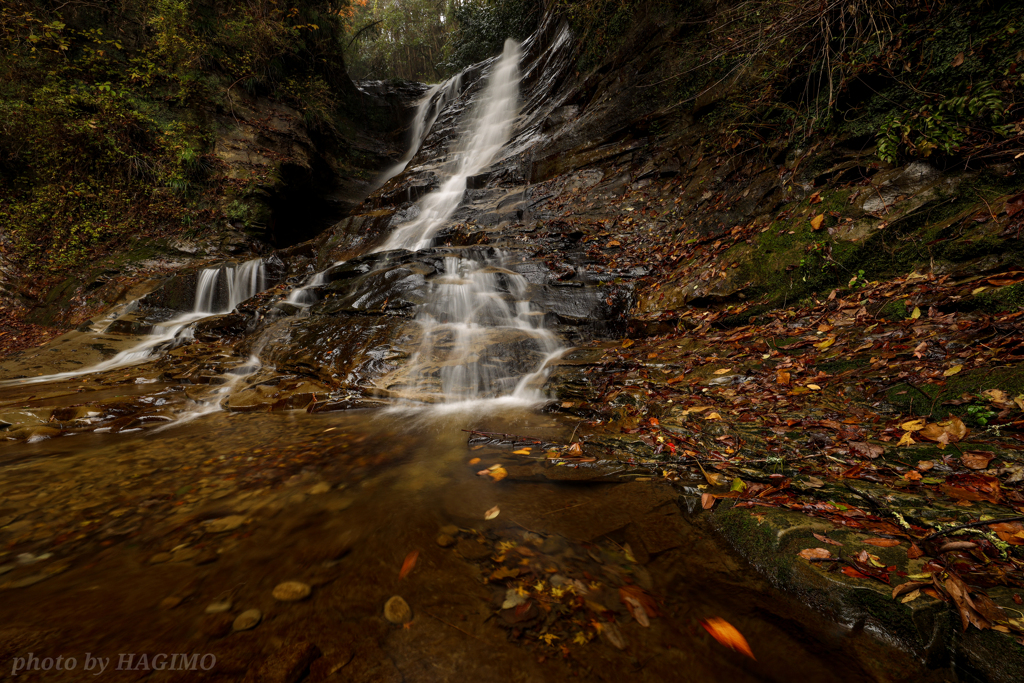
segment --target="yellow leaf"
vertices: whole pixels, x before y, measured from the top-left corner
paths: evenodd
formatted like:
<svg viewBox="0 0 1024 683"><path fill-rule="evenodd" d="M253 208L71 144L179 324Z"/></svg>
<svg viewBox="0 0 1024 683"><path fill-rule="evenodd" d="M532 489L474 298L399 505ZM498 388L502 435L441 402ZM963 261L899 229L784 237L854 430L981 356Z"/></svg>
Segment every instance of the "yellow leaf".
<svg viewBox="0 0 1024 683"><path fill-rule="evenodd" d="M953 366L943 372L943 375L947 377L954 375L960 372L964 367L960 364Z"/></svg>
<svg viewBox="0 0 1024 683"><path fill-rule="evenodd" d="M807 383L806 388L811 390L813 391L817 391L821 389L820 385L814 384L808 384Z"/></svg>
<svg viewBox="0 0 1024 683"><path fill-rule="evenodd" d="M901 603L907 603L912 601L921 596L920 589L916 589L905 596L901 599Z"/></svg>
<svg viewBox="0 0 1024 683"><path fill-rule="evenodd" d="M586 636L581 632L577 632L572 640L576 644L586 644L587 642Z"/></svg>
<svg viewBox="0 0 1024 683"><path fill-rule="evenodd" d="M714 371L713 374L718 375L726 374L727 373L731 371L731 368L721 368Z"/></svg>
<svg viewBox="0 0 1024 683"><path fill-rule="evenodd" d="M480 463L480 458L476 457L469 460L468 464L471 465L475 465Z"/></svg>
<svg viewBox="0 0 1024 683"><path fill-rule="evenodd" d="M498 506L494 506L494 507L485 512L485 520L490 520L496 518L500 514L500 510Z"/></svg>
<svg viewBox="0 0 1024 683"><path fill-rule="evenodd" d="M989 288L985 286L982 286L977 288L972 291L972 295L977 295L987 290Z"/></svg>
<svg viewBox="0 0 1024 683"><path fill-rule="evenodd" d="M717 412L712 412L705 416L706 421L707 420L718 420L722 419L719 413Z"/></svg>
<svg viewBox="0 0 1024 683"><path fill-rule="evenodd" d="M898 447L913 445L915 442L912 437L912 433L908 431L905 433L897 444Z"/></svg>
<svg viewBox="0 0 1024 683"><path fill-rule="evenodd" d="M815 231L819 230L822 226L824 219L824 214L819 214L810 220L812 230Z"/></svg>
<svg viewBox="0 0 1024 683"><path fill-rule="evenodd" d="M513 450L513 454L522 455L529 455L531 452L531 448L527 447L514 451Z"/></svg>
<svg viewBox="0 0 1024 683"><path fill-rule="evenodd" d="M495 481L499 481L507 477L508 473L506 469L500 466L489 471L489 476Z"/></svg>
<svg viewBox="0 0 1024 683"><path fill-rule="evenodd" d="M631 346L635 343L632 339L627 339L622 342L621 347L623 348L627 348Z"/></svg>
<svg viewBox="0 0 1024 683"><path fill-rule="evenodd" d="M919 307L915 307L912 312L910 316L913 319L918 319L921 317L922 313L920 308Z"/></svg>
<svg viewBox="0 0 1024 683"><path fill-rule="evenodd" d="M901 429L907 432L911 432L920 430L925 426L926 422L924 419L917 419L902 423L900 426Z"/></svg>
<svg viewBox="0 0 1024 683"><path fill-rule="evenodd" d="M821 349L825 349L829 347L836 342L836 337L831 337L826 339L819 343L814 344L815 347Z"/></svg>

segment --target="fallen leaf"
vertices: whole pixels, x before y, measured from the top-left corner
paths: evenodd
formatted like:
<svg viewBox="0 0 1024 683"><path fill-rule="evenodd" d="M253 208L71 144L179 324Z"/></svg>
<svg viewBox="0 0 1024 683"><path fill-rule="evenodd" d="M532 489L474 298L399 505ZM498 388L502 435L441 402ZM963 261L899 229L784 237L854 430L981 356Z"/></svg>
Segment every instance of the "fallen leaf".
<svg viewBox="0 0 1024 683"><path fill-rule="evenodd" d="M896 539L884 538L869 538L867 539L863 539L863 542L873 546L886 548L900 545L900 541Z"/></svg>
<svg viewBox="0 0 1024 683"><path fill-rule="evenodd" d="M635 343L633 339L627 339L622 342L621 347L623 348L627 348L631 346Z"/></svg>
<svg viewBox="0 0 1024 683"><path fill-rule="evenodd" d="M915 307L912 312L910 316L913 319L918 319L921 317L922 313L920 308L919 307Z"/></svg>
<svg viewBox="0 0 1024 683"><path fill-rule="evenodd" d="M706 420L718 420L722 419L719 413L717 412L712 412L704 416L705 421Z"/></svg>
<svg viewBox="0 0 1024 683"><path fill-rule="evenodd" d="M941 422L929 424L918 432L919 436L930 441L941 443L944 445L948 443L956 443L962 440L969 432L969 430L960 418L954 416L947 420Z"/></svg>
<svg viewBox="0 0 1024 683"><path fill-rule="evenodd" d="M834 344L836 340L836 337L830 337L820 342L812 345L815 347L822 350L827 348Z"/></svg>
<svg viewBox="0 0 1024 683"><path fill-rule="evenodd" d="M508 476L508 471L503 467L499 466L488 471L488 475L495 481L500 481Z"/></svg>
<svg viewBox="0 0 1024 683"><path fill-rule="evenodd" d="M468 462L469 465L475 465L480 463L481 459L477 457L470 459Z"/></svg>
<svg viewBox="0 0 1024 683"><path fill-rule="evenodd" d="M836 546L842 547L844 545L841 543L831 539L824 535L816 533L811 534L818 540L825 543Z"/></svg>
<svg viewBox="0 0 1024 683"><path fill-rule="evenodd" d="M925 460L917 463L916 468L917 469L922 472L927 472L935 467L935 462L930 460Z"/></svg>
<svg viewBox="0 0 1024 683"><path fill-rule="evenodd" d="M912 432L917 431L923 428L926 424L926 420L922 419L914 420L902 423L900 426L901 429L908 432Z"/></svg>
<svg viewBox="0 0 1024 683"><path fill-rule="evenodd" d="M650 627L650 622L648 616L641 603L633 597L627 596L622 597L622 601L626 606L635 620L643 627Z"/></svg>
<svg viewBox="0 0 1024 683"><path fill-rule="evenodd" d="M813 231L817 231L821 229L823 222L825 217L824 214L819 214L810 220L810 224Z"/></svg>
<svg viewBox="0 0 1024 683"><path fill-rule="evenodd" d="M970 550L978 547L977 543L969 541L951 541L944 544L940 547L938 552L940 553L963 550Z"/></svg>
<svg viewBox="0 0 1024 683"><path fill-rule="evenodd" d="M520 571L518 568L513 568L501 567L493 572L490 577L490 580L500 580L509 578L513 578L519 575ZM509 607L513 607L517 605L512 605ZM503 606L503 608L508 608Z"/></svg>
<svg viewBox="0 0 1024 683"><path fill-rule="evenodd" d="M822 388L818 385L816 384L808 384L807 383L806 388L811 390L814 391L818 391Z"/></svg>
<svg viewBox="0 0 1024 683"><path fill-rule="evenodd" d="M819 192L814 192L809 198L809 204L813 204L820 203L822 200Z"/></svg>
<svg viewBox="0 0 1024 683"><path fill-rule="evenodd" d="M897 447L909 446L916 443L912 437L912 432L905 432L897 444Z"/></svg>
<svg viewBox="0 0 1024 683"><path fill-rule="evenodd" d="M399 575L399 579L402 579L411 572L417 562L419 551L414 550L407 555L402 565Z"/></svg>
<svg viewBox="0 0 1024 683"><path fill-rule="evenodd" d="M746 640L738 630L725 620L717 617L713 617L701 622L703 627L721 644L735 651L739 652L748 656L752 659L756 659L749 645Z"/></svg>
<svg viewBox="0 0 1024 683"><path fill-rule="evenodd" d="M727 367L725 368L721 368L714 371L713 370L713 374L718 375L722 375L730 372L731 368Z"/></svg>
<svg viewBox="0 0 1024 683"><path fill-rule="evenodd" d="M916 544L912 543L908 549L908 559L916 559L921 557L924 553Z"/></svg>
<svg viewBox="0 0 1024 683"><path fill-rule="evenodd" d="M616 240L611 240L606 244L606 248L621 246L620 242Z"/></svg>
<svg viewBox="0 0 1024 683"><path fill-rule="evenodd" d="M701 498L702 508L706 510L711 509L714 505L716 500L715 496L709 493L703 493Z"/></svg>
<svg viewBox="0 0 1024 683"><path fill-rule="evenodd" d="M901 603L905 604L914 600L921 596L921 590L914 590L908 594L901 599Z"/></svg>
<svg viewBox="0 0 1024 683"><path fill-rule="evenodd" d="M961 462L970 469L979 470L987 468L992 459L995 457L993 453L984 451L965 451L961 457Z"/></svg>
<svg viewBox="0 0 1024 683"><path fill-rule="evenodd" d="M959 52L954 58L954 59L951 63L951 67L958 67L963 64L964 60L965 60L965 56L963 52Z"/></svg>
<svg viewBox="0 0 1024 683"><path fill-rule="evenodd" d="M817 559L827 559L832 557L831 553L826 549L822 548L812 548L808 549L804 549L797 554L803 558L808 560Z"/></svg>
<svg viewBox="0 0 1024 683"><path fill-rule="evenodd" d="M884 452L884 448L881 446L864 442L849 442L848 446L850 455L874 459L879 458Z"/></svg>
<svg viewBox="0 0 1024 683"><path fill-rule="evenodd" d="M500 510L498 506L495 506L490 509L486 511L484 519L489 520L496 518L500 514Z"/></svg>
<svg viewBox="0 0 1024 683"><path fill-rule="evenodd" d="M916 470L910 470L904 474L904 479L908 481L918 481L922 480L923 476Z"/></svg>
<svg viewBox="0 0 1024 683"><path fill-rule="evenodd" d="M513 450L513 454L520 455L527 455L531 454L531 448L527 447L514 451Z"/></svg>
<svg viewBox="0 0 1024 683"><path fill-rule="evenodd" d="M791 374L785 371L779 370L777 373L777 383L781 385L790 385Z"/></svg>
<svg viewBox="0 0 1024 683"><path fill-rule="evenodd" d="M949 368L943 372L943 376L948 377L956 374L960 372L963 368L962 364L958 364Z"/></svg>

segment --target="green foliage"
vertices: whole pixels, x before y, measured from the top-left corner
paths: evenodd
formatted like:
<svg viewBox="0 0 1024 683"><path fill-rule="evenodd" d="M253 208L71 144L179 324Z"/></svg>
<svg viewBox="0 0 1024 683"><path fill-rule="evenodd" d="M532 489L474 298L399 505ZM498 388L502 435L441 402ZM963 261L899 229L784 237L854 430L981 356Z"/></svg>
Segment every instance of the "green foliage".
<svg viewBox="0 0 1024 683"><path fill-rule="evenodd" d="M1004 94L990 81L983 81L971 88L968 93L941 101L936 107L925 105L916 111L897 110L887 117L878 135L878 155L884 162L895 163L901 153L919 157L927 157L935 150L951 155L963 142L970 131L970 124L998 123L1003 120L1009 107L1004 100Z"/></svg>
<svg viewBox="0 0 1024 683"><path fill-rule="evenodd" d="M333 130L340 105L338 93L345 80L343 50L353 11L351 0L249 0L244 3L224 3L217 0L124 0L113 10L33 0L11 0L0 7L0 214L16 256L29 266L56 273L141 234L155 236L190 225L193 230L220 221L212 209L221 190L212 148L214 138L210 111L229 106L232 87L282 100L302 112L311 129Z"/></svg>
<svg viewBox="0 0 1024 683"><path fill-rule="evenodd" d="M501 53L505 40L509 38L520 41L526 38L535 29L540 17L541 7L537 0L477 0L458 4L455 8L453 16L455 26L445 46L447 60L444 66L448 73L455 73L475 63Z"/></svg>

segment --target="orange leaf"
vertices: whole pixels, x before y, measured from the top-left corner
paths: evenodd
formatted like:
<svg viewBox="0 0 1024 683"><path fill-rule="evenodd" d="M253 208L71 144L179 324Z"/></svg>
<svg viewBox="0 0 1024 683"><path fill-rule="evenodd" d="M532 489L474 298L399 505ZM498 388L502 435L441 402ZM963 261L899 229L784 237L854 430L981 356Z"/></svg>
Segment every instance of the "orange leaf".
<svg viewBox="0 0 1024 683"><path fill-rule="evenodd" d="M913 542L908 550L908 559L916 559L924 555L923 551L915 544Z"/></svg>
<svg viewBox="0 0 1024 683"><path fill-rule="evenodd" d="M826 559L831 558L831 554L827 549L821 548L810 548L801 551L797 554L801 557L808 560L817 559Z"/></svg>
<svg viewBox="0 0 1024 683"><path fill-rule="evenodd" d="M714 506L715 502L715 496L709 493L703 493L701 498L702 508L706 510L710 509Z"/></svg>
<svg viewBox="0 0 1024 683"><path fill-rule="evenodd" d="M863 542L877 547L881 547L885 548L900 545L900 541L896 539L882 538L869 538L867 539L863 539Z"/></svg>
<svg viewBox="0 0 1024 683"><path fill-rule="evenodd" d="M752 659L756 659L751 649L746 640L738 630L725 620L717 617L713 617L701 622L702 626L721 644L735 651L739 652L748 656Z"/></svg>
<svg viewBox="0 0 1024 683"><path fill-rule="evenodd" d="M419 552L415 550L407 555L400 570L399 579L401 579L408 575L414 567L417 561Z"/></svg>

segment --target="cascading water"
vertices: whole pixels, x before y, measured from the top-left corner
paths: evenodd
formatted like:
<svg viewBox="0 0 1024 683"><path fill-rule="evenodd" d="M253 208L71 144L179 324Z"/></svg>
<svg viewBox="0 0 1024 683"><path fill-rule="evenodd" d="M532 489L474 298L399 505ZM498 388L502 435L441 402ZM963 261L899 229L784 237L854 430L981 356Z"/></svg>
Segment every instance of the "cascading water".
<svg viewBox="0 0 1024 683"><path fill-rule="evenodd" d="M198 274L193 314L213 315L230 312L240 303L250 298L266 288L265 266L261 259L254 259L239 265L234 264L204 269ZM215 301L219 297L223 303L220 307L215 307Z"/></svg>
<svg viewBox="0 0 1024 683"><path fill-rule="evenodd" d="M444 257L443 274L431 281L427 300L416 315L422 332L419 348L410 360L404 377L390 388L397 394L422 401L457 403L485 398L511 397L515 399L535 400L540 397L529 386L542 372L547 362L561 352L556 336L543 326L543 312L534 309L527 297L528 284L522 276L505 267L505 255L499 254L484 258L468 254ZM456 149L451 174L437 190L421 198L417 217L399 227L379 251L398 249L422 250L430 247L434 235L459 207L467 188L467 179L493 164L510 138L518 107L520 44L508 39L501 57L492 66L488 81L471 116L462 144Z"/></svg>
<svg viewBox="0 0 1024 683"><path fill-rule="evenodd" d="M492 67L487 85L473 114L469 129L460 148L455 151L454 169L438 189L424 196L418 204L419 212L416 218L400 226L378 251L401 249L419 250L429 247L434 234L457 209L466 191L468 178L481 172L493 163L510 137L518 106L520 45L514 41L507 39L502 55Z"/></svg>
<svg viewBox="0 0 1024 683"><path fill-rule="evenodd" d="M150 334L137 344L97 364L78 370L35 377L10 380L0 385L16 385L33 384L77 377L133 365L149 358L160 348L170 342L190 337L189 324L206 317L230 312L240 303L266 288L265 268L261 259L254 259L241 264L202 269L197 276L193 310L153 326ZM134 306L127 306L125 313L134 310ZM223 283L223 295L218 294ZM219 299L222 303L216 306Z"/></svg>
<svg viewBox="0 0 1024 683"><path fill-rule="evenodd" d="M440 113L451 99L459 93L462 83L462 73L452 77L443 83L433 85L417 104L417 111L410 125L410 144L404 156L394 165L386 170L378 180L378 187L403 171L419 150L424 140Z"/></svg>

